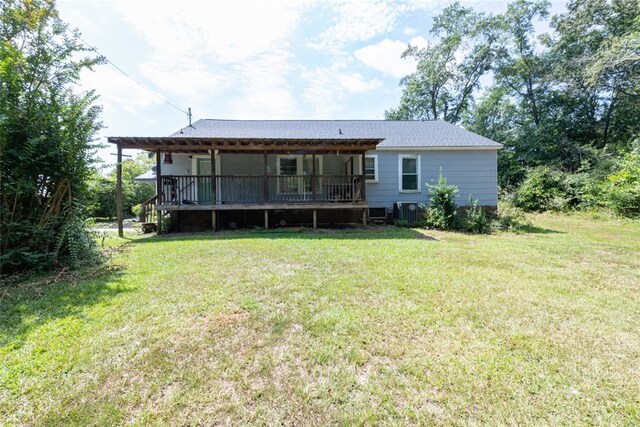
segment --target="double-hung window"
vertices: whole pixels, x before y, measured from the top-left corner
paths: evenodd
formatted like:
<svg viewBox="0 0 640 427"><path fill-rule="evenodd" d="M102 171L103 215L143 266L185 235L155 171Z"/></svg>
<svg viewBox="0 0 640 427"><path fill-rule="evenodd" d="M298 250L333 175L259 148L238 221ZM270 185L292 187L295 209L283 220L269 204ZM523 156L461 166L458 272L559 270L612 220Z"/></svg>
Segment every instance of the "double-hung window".
<svg viewBox="0 0 640 427"><path fill-rule="evenodd" d="M366 155L365 158L365 163L364 170L365 178L366 182L370 182L373 183L378 182L378 160L377 155Z"/></svg>
<svg viewBox="0 0 640 427"><path fill-rule="evenodd" d="M399 155L399 192L420 192L420 155Z"/></svg>

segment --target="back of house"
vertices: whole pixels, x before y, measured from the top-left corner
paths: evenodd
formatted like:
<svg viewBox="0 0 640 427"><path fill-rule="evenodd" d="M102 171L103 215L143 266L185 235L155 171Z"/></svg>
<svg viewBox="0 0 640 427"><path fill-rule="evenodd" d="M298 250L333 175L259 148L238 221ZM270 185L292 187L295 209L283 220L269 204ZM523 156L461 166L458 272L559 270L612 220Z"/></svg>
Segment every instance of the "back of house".
<svg viewBox="0 0 640 427"><path fill-rule="evenodd" d="M121 148L139 148L157 153L158 209L171 213L177 229L214 227L255 222L269 226L281 224L329 224L386 217L394 212L397 217L411 216L417 204L428 203L427 184L436 182L440 173L459 188L458 204L464 207L470 195L483 206L495 207L497 203L497 152L501 144L443 121L329 120L212 120L200 120L168 137L113 137L108 140ZM194 227L194 222L201 222L201 227Z"/></svg>

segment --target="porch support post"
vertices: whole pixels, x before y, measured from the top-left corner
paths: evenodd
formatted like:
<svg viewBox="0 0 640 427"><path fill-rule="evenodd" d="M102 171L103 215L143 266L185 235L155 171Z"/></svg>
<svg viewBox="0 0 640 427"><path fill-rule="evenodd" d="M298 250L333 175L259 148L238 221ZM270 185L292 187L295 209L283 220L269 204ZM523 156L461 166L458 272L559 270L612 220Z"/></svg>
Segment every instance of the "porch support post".
<svg viewBox="0 0 640 427"><path fill-rule="evenodd" d="M117 161L116 170L117 174L116 191L117 221L118 225L118 233L119 237L123 237L123 206L122 175L122 147L118 142L117 149Z"/></svg>
<svg viewBox="0 0 640 427"><path fill-rule="evenodd" d="M317 210L315 209L313 209L313 229L316 230L317 228Z"/></svg>
<svg viewBox="0 0 640 427"><path fill-rule="evenodd" d="M268 212L269 211L265 209L264 212L264 227L266 231L269 227Z"/></svg>
<svg viewBox="0 0 640 427"><path fill-rule="evenodd" d="M367 227L367 208L363 208L362 211L362 222L363 226Z"/></svg>
<svg viewBox="0 0 640 427"><path fill-rule="evenodd" d="M214 209L212 209L212 219L211 217L212 225L212 231L217 231L217 211Z"/></svg>
<svg viewBox="0 0 640 427"><path fill-rule="evenodd" d="M361 156L361 197L364 202L366 199L366 189L365 168L365 158L366 154L364 151Z"/></svg>
<svg viewBox="0 0 640 427"><path fill-rule="evenodd" d="M157 150L156 155L156 190L157 194L156 205L157 230L158 235L161 231L161 212L157 207L163 202L163 198L161 171L161 163L162 165L161 156L161 152Z"/></svg>
<svg viewBox="0 0 640 427"><path fill-rule="evenodd" d="M211 194L210 194L212 206L216 203L216 194L217 190L216 175L217 171L216 170L215 153L215 149L212 147L210 151L211 171L211 181L210 190Z"/></svg>
<svg viewBox="0 0 640 427"><path fill-rule="evenodd" d="M267 152L265 149L263 157L264 161L263 160L264 165L263 170L264 168L263 189L263 193L264 203L268 202L268 169L267 156ZM266 215L266 210L265 213Z"/></svg>
<svg viewBox="0 0 640 427"><path fill-rule="evenodd" d="M317 198L316 173L316 156L314 151L312 154L312 178L311 176L312 198L313 202L315 202ZM315 228L315 209L314 211L314 230Z"/></svg>

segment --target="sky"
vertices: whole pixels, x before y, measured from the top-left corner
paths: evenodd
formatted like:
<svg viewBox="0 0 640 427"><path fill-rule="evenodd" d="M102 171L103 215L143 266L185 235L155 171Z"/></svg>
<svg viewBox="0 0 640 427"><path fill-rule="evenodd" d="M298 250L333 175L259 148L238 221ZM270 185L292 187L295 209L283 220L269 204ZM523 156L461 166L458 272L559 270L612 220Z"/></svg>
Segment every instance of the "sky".
<svg viewBox="0 0 640 427"><path fill-rule="evenodd" d="M440 0L369 0L365 1L271 0L200 1L188 0L57 0L61 19L80 30L83 41L94 47L130 77L124 75L111 65L102 65L81 75L81 90L95 90L100 97L97 103L103 106L102 119L104 127L99 136L101 142L106 144L106 136L167 136L188 124L187 107L192 109L193 121L204 118L227 119L384 119L384 110L397 106L401 94L400 79L415 70L415 63L400 58L408 43L424 47L432 38L428 33L434 18L451 2ZM483 12L500 13L507 7L504 1L461 0L462 4ZM108 164L115 164L114 147L108 146L99 150L99 156ZM551 14L562 12L564 1L553 0ZM541 32L547 29L544 23L536 27Z"/></svg>

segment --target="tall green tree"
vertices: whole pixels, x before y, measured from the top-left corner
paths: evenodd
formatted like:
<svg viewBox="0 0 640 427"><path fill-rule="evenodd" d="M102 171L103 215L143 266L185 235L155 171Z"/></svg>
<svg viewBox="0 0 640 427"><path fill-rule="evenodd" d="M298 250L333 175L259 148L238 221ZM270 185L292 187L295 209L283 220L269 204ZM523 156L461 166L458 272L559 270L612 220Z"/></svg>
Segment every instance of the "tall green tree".
<svg viewBox="0 0 640 427"><path fill-rule="evenodd" d="M26 269L41 269L64 263L76 265L93 256L91 240L81 220L87 195L85 182L92 170L93 139L101 126L98 107L94 105L95 94L78 92L75 85L82 70L100 63L101 59L80 43L78 34L61 21L53 0L0 0L0 190L0 269L3 274Z"/></svg>
<svg viewBox="0 0 640 427"><path fill-rule="evenodd" d="M640 72L640 3L636 0L572 0L567 5L567 12L554 17L550 23L555 31L549 42L550 54L555 64L554 75L568 97L583 99L581 107L591 121L582 125L588 132L585 136L596 146L601 148L610 144L627 146L638 132L640 121L640 112L638 108L640 100L640 89L638 79Z"/></svg>
<svg viewBox="0 0 640 427"><path fill-rule="evenodd" d="M417 60L417 71L403 78L400 84L404 88L399 107L385 111L385 118L395 120L420 119L436 120L440 119L454 123L459 122L472 103L475 90L479 88L479 80L490 68L497 54L496 49L497 34L495 30L497 23L493 18L464 7L455 2L435 18L431 34L438 40L423 49L412 45L403 53L403 57Z"/></svg>

